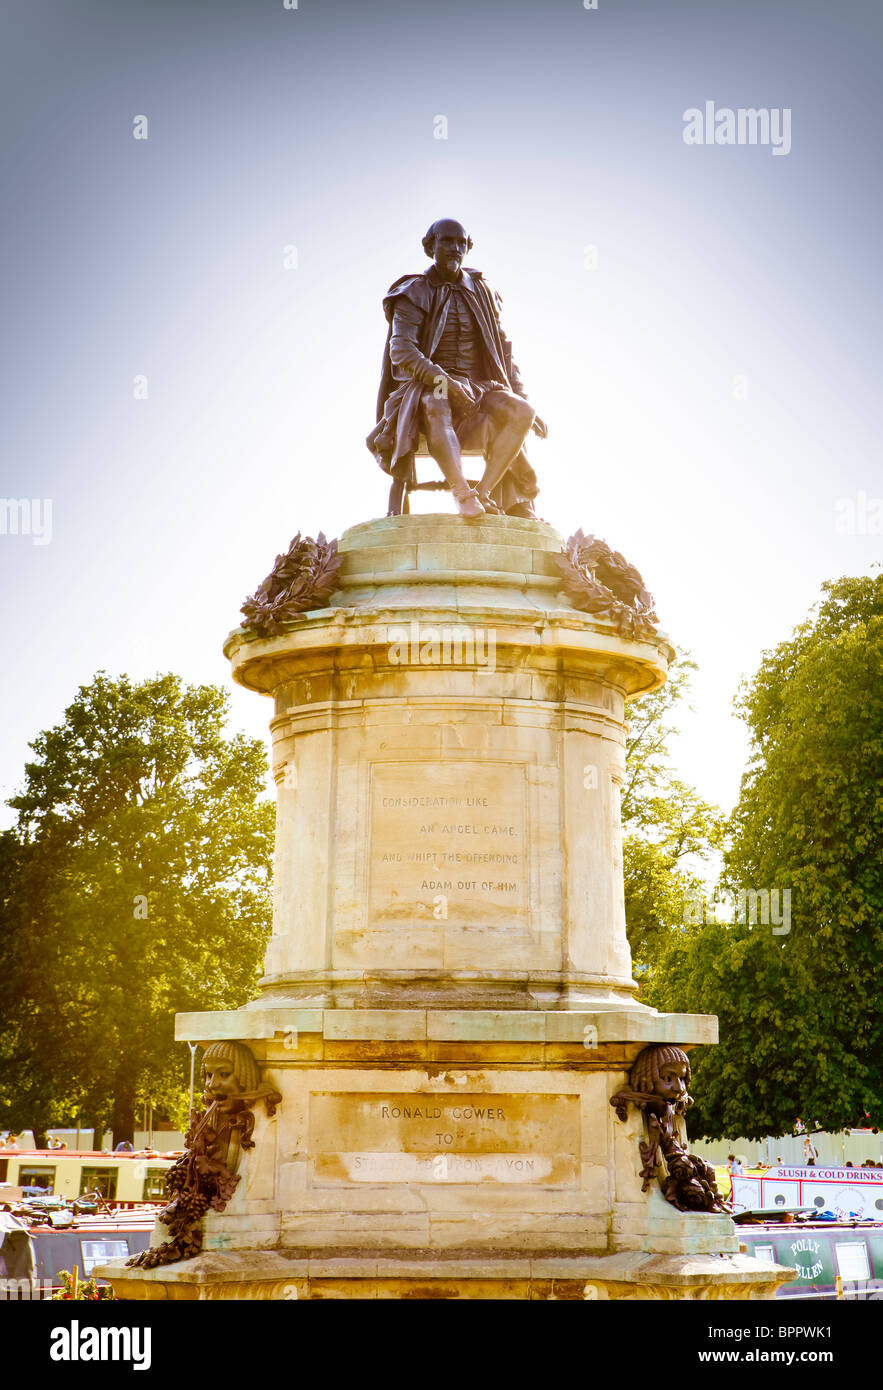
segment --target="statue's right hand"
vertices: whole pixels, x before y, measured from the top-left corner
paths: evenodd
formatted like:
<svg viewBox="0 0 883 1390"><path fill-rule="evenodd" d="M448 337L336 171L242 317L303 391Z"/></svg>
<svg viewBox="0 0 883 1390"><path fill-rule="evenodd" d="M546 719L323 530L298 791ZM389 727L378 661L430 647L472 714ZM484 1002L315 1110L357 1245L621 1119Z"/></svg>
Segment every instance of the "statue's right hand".
<svg viewBox="0 0 883 1390"><path fill-rule="evenodd" d="M469 410L475 405L477 398L469 387L449 378L447 392L450 403L462 410Z"/></svg>

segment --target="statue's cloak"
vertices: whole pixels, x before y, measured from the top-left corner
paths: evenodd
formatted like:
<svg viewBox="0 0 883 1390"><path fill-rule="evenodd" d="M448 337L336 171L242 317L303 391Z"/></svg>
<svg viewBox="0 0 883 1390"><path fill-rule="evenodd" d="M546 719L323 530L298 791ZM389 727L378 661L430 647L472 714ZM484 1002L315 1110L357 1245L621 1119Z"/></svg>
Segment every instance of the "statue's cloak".
<svg viewBox="0 0 883 1390"><path fill-rule="evenodd" d="M412 485L416 480L414 456L420 441L419 401L427 385L411 377L397 376L389 353L396 302L403 296L422 312L423 318L418 337L418 346L424 357L431 359L443 333L453 287L431 268L423 274L403 276L393 283L383 301L383 308L389 327L384 352L377 406L377 425L366 440L368 447L383 470ZM493 381L520 395L524 389L513 361L511 344L502 331L499 318L500 297L489 288L480 271L464 268L464 278L459 287L465 294L481 336L488 370Z"/></svg>

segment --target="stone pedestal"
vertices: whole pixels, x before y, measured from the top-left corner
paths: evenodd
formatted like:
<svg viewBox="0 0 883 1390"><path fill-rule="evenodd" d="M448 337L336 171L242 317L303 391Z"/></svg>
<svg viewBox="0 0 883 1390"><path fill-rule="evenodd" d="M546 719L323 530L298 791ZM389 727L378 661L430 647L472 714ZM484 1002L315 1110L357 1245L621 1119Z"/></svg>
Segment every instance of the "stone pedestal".
<svg viewBox="0 0 883 1390"><path fill-rule="evenodd" d="M316 1006L635 1007L625 923L618 793L624 774L624 701L663 682L671 650L665 641L629 642L559 600L558 534L542 523L491 517L479 525L456 517L408 516L355 526L342 537L341 589L330 608L308 615L285 636L260 640L238 631L225 644L237 682L274 696L273 767L279 790L273 936L266 956L265 994Z"/></svg>
<svg viewBox="0 0 883 1390"><path fill-rule="evenodd" d="M274 922L259 999L234 1012L178 1016L177 1037L205 1044L217 1039L246 1041L282 1100L275 1117L258 1116L254 1149L241 1157L241 1182L226 1211L207 1217L204 1255L163 1268L113 1273L119 1295L138 1298L325 1297L769 1297L788 1272L741 1257L729 1217L679 1213L654 1189L641 1192L638 1115L621 1122L609 1104L640 1049L652 1041L690 1046L717 1041L714 1017L658 1014L637 1001L625 928L619 800L624 773L625 702L663 683L672 650L662 636L635 642L572 606L560 593L557 533L546 524L491 516L478 523L448 516L405 516L367 523L345 532L339 589L328 608L306 613L281 635L263 639L237 629L225 646L237 682L274 697L273 766L278 792Z"/></svg>

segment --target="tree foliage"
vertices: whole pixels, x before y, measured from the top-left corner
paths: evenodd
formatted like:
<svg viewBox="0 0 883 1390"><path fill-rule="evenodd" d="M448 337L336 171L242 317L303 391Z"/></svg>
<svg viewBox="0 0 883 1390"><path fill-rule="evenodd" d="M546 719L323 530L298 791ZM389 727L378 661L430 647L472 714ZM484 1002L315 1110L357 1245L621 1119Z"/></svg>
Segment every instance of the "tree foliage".
<svg viewBox="0 0 883 1390"><path fill-rule="evenodd" d="M883 576L839 579L825 584L815 614L765 658L754 679L744 684L736 704L751 733L751 756L731 823L732 843L726 857L724 881L729 890L790 891L790 923L700 924L672 936L652 991L652 1002L661 1008L716 1013L720 1017L721 1045L699 1054L696 1122L710 1136L785 1133L800 1114L833 1131L854 1125L864 1116L883 1126L883 1022L878 1002L883 956Z"/></svg>
<svg viewBox="0 0 883 1390"><path fill-rule="evenodd" d="M690 787L674 775L670 745L677 731L677 713L685 705L696 663L684 655L672 667L665 686L627 705L626 777L622 795L623 851L627 930L637 974L646 985L654 974L658 955L670 933L683 923L686 896L701 890L708 865L722 845L723 819L721 812L701 799Z"/></svg>
<svg viewBox="0 0 883 1390"><path fill-rule="evenodd" d="M147 1100L180 1116L190 1056L173 1038L174 1012L239 1006L253 991L271 918L270 885L274 812L265 794L266 756L262 742L223 734L229 701L222 689L183 685L175 675L161 675L138 684L99 673L66 710L63 722L36 737L22 792L10 800L18 823L0 839L0 1005L0 1124L15 1128L67 1123L76 1115L100 1129L110 1122L116 1139L132 1137L135 1106Z"/></svg>

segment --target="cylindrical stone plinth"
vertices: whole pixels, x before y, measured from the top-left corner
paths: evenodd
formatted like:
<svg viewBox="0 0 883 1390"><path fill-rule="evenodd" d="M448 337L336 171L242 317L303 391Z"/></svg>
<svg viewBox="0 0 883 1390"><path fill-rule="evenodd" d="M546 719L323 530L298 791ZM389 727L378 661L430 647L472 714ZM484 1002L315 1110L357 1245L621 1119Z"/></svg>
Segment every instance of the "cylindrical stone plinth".
<svg viewBox="0 0 883 1390"><path fill-rule="evenodd" d="M624 769L624 701L663 683L672 650L661 635L641 642L621 638L610 624L575 609L560 591L560 535L543 523L492 516L477 523L449 515L393 517L353 527L341 538L340 588L327 608L305 613L284 634L264 639L238 629L224 646L239 684L274 696L273 765L278 791L274 924L265 962L264 991L276 998L317 1005L580 1008L637 1008L625 927L619 802Z"/></svg>

